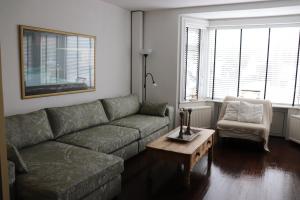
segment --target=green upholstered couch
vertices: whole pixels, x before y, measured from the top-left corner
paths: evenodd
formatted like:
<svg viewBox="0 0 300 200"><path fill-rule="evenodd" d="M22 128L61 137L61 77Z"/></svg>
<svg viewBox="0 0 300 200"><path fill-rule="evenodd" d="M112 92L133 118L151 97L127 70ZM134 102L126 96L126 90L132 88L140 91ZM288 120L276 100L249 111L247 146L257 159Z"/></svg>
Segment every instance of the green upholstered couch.
<svg viewBox="0 0 300 200"><path fill-rule="evenodd" d="M26 114L6 117L6 131L8 142L12 144L17 148L28 168L28 173L16 173L16 198L21 199L57 200L98 199L111 199L118 195L121 190L121 174L123 170L123 160L128 159L144 150L146 144L173 128L174 118L174 109L168 105L165 117L138 114L141 106L136 95L128 95L130 96L99 100L83 104L45 109Z"/></svg>

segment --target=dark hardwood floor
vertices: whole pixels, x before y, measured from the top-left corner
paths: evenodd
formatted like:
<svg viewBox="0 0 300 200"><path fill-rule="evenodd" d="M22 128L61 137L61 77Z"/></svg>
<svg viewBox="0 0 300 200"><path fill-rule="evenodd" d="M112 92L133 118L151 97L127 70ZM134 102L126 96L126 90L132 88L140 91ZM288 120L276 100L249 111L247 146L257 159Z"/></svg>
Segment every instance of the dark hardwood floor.
<svg viewBox="0 0 300 200"><path fill-rule="evenodd" d="M165 169L156 171L156 183L162 184L154 191L149 190L149 170L155 170L155 164L160 163L151 163L147 157L147 152L141 154L125 162L125 170L123 174L122 192L119 199L126 200L147 200L151 199L160 200L199 200L203 199L212 200L300 200L300 145L278 138L270 138L269 146L270 152L266 153L256 143L238 140L224 140L214 147L214 153L213 162L210 169L210 175L206 175L207 165L207 157L204 157L194 168L191 177L191 187L187 189L182 188L180 184L180 176L175 172L163 179L169 170L165 164Z"/></svg>

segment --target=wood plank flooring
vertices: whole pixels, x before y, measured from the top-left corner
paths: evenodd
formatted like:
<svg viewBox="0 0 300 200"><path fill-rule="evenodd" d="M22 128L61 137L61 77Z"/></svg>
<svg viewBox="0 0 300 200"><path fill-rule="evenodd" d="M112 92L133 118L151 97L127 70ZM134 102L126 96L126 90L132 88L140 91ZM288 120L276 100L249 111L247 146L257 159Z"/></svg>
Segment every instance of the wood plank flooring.
<svg viewBox="0 0 300 200"><path fill-rule="evenodd" d="M256 143L239 140L228 139L215 146L213 162L210 169L210 173L206 175L207 165L207 160L205 156L194 168L191 177L191 188L185 189L179 184L181 180L178 173L173 173L166 179L162 178L167 174L166 171L160 170L156 171L156 182L161 184L156 191L149 190L149 169L153 170L156 163L150 163L147 157L147 152L141 154L125 162L125 170L123 174L122 188L122 192L119 199L124 200L147 200L151 199L160 200L199 200L203 199L210 200L300 200L300 145L278 138L271 138L269 146L270 152L266 153Z"/></svg>

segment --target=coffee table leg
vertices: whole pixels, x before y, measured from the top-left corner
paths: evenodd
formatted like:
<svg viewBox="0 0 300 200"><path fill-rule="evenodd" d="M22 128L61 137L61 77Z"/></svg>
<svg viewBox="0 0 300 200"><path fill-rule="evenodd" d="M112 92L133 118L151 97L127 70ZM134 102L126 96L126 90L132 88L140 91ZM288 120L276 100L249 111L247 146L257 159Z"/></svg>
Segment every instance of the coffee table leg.
<svg viewBox="0 0 300 200"><path fill-rule="evenodd" d="M188 170L184 170L184 187L189 188L190 186L190 171Z"/></svg>
<svg viewBox="0 0 300 200"><path fill-rule="evenodd" d="M207 155L208 160L207 165L207 175L210 175L212 162L213 160L213 145L209 148L208 153L208 157Z"/></svg>
<svg viewBox="0 0 300 200"><path fill-rule="evenodd" d="M211 163L213 159L213 146L211 146L208 151L208 161L211 165Z"/></svg>
<svg viewBox="0 0 300 200"><path fill-rule="evenodd" d="M184 175L183 173L184 178L183 176L184 180L183 180L184 182L184 187L188 188L190 187L190 183L191 167L189 159L184 165L184 173L183 171Z"/></svg>

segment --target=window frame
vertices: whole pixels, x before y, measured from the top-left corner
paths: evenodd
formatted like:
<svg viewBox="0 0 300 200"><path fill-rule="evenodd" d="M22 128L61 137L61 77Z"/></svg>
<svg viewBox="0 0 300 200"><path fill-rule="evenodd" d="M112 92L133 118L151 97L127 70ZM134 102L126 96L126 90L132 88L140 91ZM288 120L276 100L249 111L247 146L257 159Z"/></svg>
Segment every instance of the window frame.
<svg viewBox="0 0 300 200"><path fill-rule="evenodd" d="M180 80L179 87L179 101L180 103L185 102L190 102L190 100L185 100L186 83L185 74L186 66L185 57L187 42L186 27L194 28L197 29L201 29L200 46L200 52L201 52L199 57L200 61L199 68L199 72L198 76L199 78L198 85L198 89L200 84L200 79L202 79L201 73L200 66L206 66L205 63L207 59L206 57L208 44L206 37L208 36L207 29L209 26L209 24L207 20L198 19L190 17L182 16L180 18L180 24L179 49L180 49L179 56L180 61L179 62L179 82ZM200 99L201 95L199 95L199 90L198 92L198 102ZM205 77L207 77L206 74Z"/></svg>

